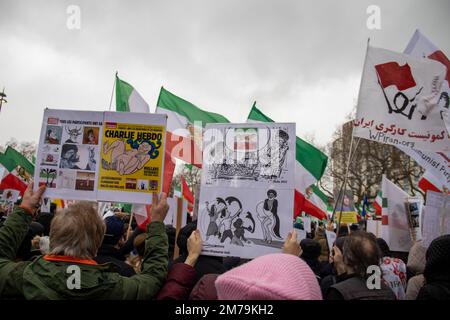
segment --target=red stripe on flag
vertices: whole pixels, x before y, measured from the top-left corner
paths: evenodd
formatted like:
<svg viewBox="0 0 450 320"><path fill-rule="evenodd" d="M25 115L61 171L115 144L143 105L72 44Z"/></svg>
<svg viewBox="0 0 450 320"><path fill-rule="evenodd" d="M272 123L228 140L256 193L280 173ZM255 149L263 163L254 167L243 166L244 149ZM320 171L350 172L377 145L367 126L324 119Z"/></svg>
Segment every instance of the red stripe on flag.
<svg viewBox="0 0 450 320"><path fill-rule="evenodd" d="M194 202L194 196L192 192L190 190L184 178L184 177L181 176L182 186L182 194L185 199L190 203L193 204Z"/></svg>
<svg viewBox="0 0 450 320"><path fill-rule="evenodd" d="M167 132L166 137L166 149L170 151L170 155L188 163L192 164L200 168L201 168L202 164L202 152L193 139L189 137L185 137L174 134L170 132Z"/></svg>
<svg viewBox="0 0 450 320"><path fill-rule="evenodd" d="M321 220L323 219L327 219L328 221L328 217L326 213L317 207L311 202L302 194L299 191L295 190L294 199L294 219L298 216L299 216L302 211Z"/></svg>
<svg viewBox="0 0 450 320"><path fill-rule="evenodd" d="M382 215L382 225L388 225L388 215Z"/></svg>
<svg viewBox="0 0 450 320"><path fill-rule="evenodd" d="M382 64L376 65L375 68L378 74L380 82L382 87L385 88L391 85L395 85L399 90L404 90L416 86L416 83L412 75L410 66L406 63L404 66L400 66L397 62L389 62Z"/></svg>
<svg viewBox="0 0 450 320"><path fill-rule="evenodd" d="M422 177L419 181L418 183L418 187L426 193L429 190L437 192L441 192L442 191L428 180L427 179Z"/></svg>
<svg viewBox="0 0 450 320"><path fill-rule="evenodd" d="M3 178L0 184L0 189L12 189L20 191L20 195L23 195L24 191L26 190L27 186L21 179L10 173L11 174L9 174Z"/></svg>

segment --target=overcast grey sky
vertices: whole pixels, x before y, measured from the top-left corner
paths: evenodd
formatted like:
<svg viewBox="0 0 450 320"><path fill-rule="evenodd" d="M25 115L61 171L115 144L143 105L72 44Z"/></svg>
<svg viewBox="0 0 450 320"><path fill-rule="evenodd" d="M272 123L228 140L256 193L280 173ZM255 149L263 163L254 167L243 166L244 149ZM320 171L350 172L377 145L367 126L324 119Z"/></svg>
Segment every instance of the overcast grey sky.
<svg viewBox="0 0 450 320"><path fill-rule="evenodd" d="M233 122L244 122L255 99L261 110L276 121L297 123L297 132L300 136L315 135L318 144L327 143L336 127L341 124L356 102L367 40L370 36L372 45L402 52L417 27L446 53L450 55L450 1L339 1L229 0L99 1L36 1L0 0L0 90L5 85L9 103L0 112L0 145L13 137L21 141L38 141L44 107L87 110L108 110L115 70L119 70L119 76L134 86L154 110L161 85L205 110L221 113ZM366 12L368 5L378 5L381 10L381 30L368 30L365 23L369 16ZM70 30L65 26L69 16L66 12L68 5L78 5L81 10L81 30Z"/></svg>

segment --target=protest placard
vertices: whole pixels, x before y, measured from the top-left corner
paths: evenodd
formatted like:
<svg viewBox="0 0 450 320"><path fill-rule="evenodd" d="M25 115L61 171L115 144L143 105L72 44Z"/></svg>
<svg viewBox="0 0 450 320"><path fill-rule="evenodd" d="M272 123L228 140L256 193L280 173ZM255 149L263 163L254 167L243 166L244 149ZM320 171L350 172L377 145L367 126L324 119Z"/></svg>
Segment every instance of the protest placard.
<svg viewBox="0 0 450 320"><path fill-rule="evenodd" d="M351 224L356 223L358 222L357 217L357 215L355 211L343 211L341 216L341 212L337 212L336 211L338 222L340 217L340 224L345 223L350 225Z"/></svg>
<svg viewBox="0 0 450 320"><path fill-rule="evenodd" d="M422 236L423 240L422 242L423 246L427 248L434 239L442 235L450 234L450 195L431 191L427 191L426 201L426 205L423 210L423 221Z"/></svg>
<svg viewBox="0 0 450 320"><path fill-rule="evenodd" d="M267 123L263 124L215 124L207 125L204 137L203 165L199 206L198 227L204 240L202 254L220 256L238 256L244 258L252 258L269 253L280 252L285 238L292 227L292 217L294 197L295 128L295 124L277 123Z"/></svg>
<svg viewBox="0 0 450 320"><path fill-rule="evenodd" d="M308 233L311 233L311 218L307 217L302 217L304 230Z"/></svg>
<svg viewBox="0 0 450 320"><path fill-rule="evenodd" d="M80 111L45 109L44 116L37 156L35 175L35 188L43 184L48 186L43 197L80 200L151 203L150 193L161 191L164 159L164 146L166 117L162 115L133 113Z"/></svg>
<svg viewBox="0 0 450 320"><path fill-rule="evenodd" d="M366 231L373 234L378 238L381 237L381 220L367 220L366 223Z"/></svg>
<svg viewBox="0 0 450 320"><path fill-rule="evenodd" d="M325 230L327 241L328 246L330 253L332 249L337 236L335 232L327 230Z"/></svg>

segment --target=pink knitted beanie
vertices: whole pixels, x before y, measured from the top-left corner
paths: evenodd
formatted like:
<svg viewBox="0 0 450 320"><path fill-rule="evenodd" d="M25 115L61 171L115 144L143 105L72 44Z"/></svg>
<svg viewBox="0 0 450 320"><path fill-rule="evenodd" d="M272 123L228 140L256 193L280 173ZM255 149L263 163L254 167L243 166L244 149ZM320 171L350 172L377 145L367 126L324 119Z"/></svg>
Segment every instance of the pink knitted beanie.
<svg viewBox="0 0 450 320"><path fill-rule="evenodd" d="M215 284L219 300L322 300L321 291L317 280L314 273L302 259L293 255L279 253L281 254L271 254L262 256L229 271L219 276L216 281Z"/></svg>

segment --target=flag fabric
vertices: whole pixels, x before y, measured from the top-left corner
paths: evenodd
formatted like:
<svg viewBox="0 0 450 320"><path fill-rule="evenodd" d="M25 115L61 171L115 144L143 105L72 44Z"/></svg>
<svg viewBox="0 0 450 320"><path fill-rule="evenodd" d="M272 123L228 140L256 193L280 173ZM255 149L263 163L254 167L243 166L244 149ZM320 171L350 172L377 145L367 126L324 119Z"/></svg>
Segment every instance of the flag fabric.
<svg viewBox="0 0 450 320"><path fill-rule="evenodd" d="M421 179L423 186L427 184L426 180L430 180L429 183L432 183L437 189L441 190L445 187L450 190L450 153L438 152L427 152L419 150L413 148L401 147L397 147L417 162L420 166L424 168L426 173Z"/></svg>
<svg viewBox="0 0 450 320"><path fill-rule="evenodd" d="M430 190L436 192L444 192L444 187L445 189L446 187L447 193L450 188L447 184L442 184L442 180L434 175L433 173L427 170L418 181L418 186L421 190L425 192L425 193Z"/></svg>
<svg viewBox="0 0 450 320"><path fill-rule="evenodd" d="M12 147L8 146L5 152L0 154L0 165L2 168L2 173L0 185L0 189L11 189L18 190L20 193L22 195L31 179L34 174L34 165L23 155Z"/></svg>
<svg viewBox="0 0 450 320"><path fill-rule="evenodd" d="M120 79L116 73L115 94L116 92L116 111L125 112L134 112L149 113L150 111L149 106L138 92L128 83Z"/></svg>
<svg viewBox="0 0 450 320"><path fill-rule="evenodd" d="M426 192L428 189L436 191L443 190L443 186L450 190L450 153L444 153L440 152L436 153L423 151L404 147L398 147L404 152L412 158L421 166L425 169L425 173L419 181L419 187ZM417 58L426 58L438 61L447 67L447 71L445 80L442 86L442 95L438 104L439 109L444 121L445 119L445 114L448 114L449 106L449 101L448 96L450 92L449 88L450 78L450 62L443 52L418 30L416 30L413 36L405 49L404 53ZM447 132L449 127L447 123Z"/></svg>
<svg viewBox="0 0 450 320"><path fill-rule="evenodd" d="M378 78L380 83L383 88L389 87L391 85L396 85L397 89L402 91L416 86L416 83L412 75L410 66L406 63L404 66L400 66L397 62L387 62L389 63L380 64L375 66Z"/></svg>
<svg viewBox="0 0 450 320"><path fill-rule="evenodd" d="M364 220L367 213L367 211L369 204L367 195L365 195L363 200L361 214L361 216Z"/></svg>
<svg viewBox="0 0 450 320"><path fill-rule="evenodd" d="M382 197L382 193L383 192L379 191L373 203L373 206L375 210L375 212L377 216L381 216L382 214L382 206L383 202Z"/></svg>
<svg viewBox="0 0 450 320"><path fill-rule="evenodd" d="M182 193L183 198L187 200L189 204L194 204L194 196L190 189L189 188L185 179L181 175Z"/></svg>
<svg viewBox="0 0 450 320"><path fill-rule="evenodd" d="M392 251L408 252L412 244L411 234L409 227L408 214L406 210L405 202L410 198L408 194L399 187L389 180L383 174L382 183L382 195L383 199L382 216L382 237L388 244Z"/></svg>
<svg viewBox="0 0 450 320"><path fill-rule="evenodd" d="M374 47L368 46L359 94L356 119L354 121L353 135L359 137L383 143L399 146L410 147L420 150L436 152L450 152L450 139L448 134L438 106L442 92L442 86L447 70L441 63L428 59L419 59L408 55Z"/></svg>
<svg viewBox="0 0 450 320"><path fill-rule="evenodd" d="M119 79L116 73L116 111L123 112L134 112L149 113L150 111L148 104L144 101L140 94L128 83ZM173 145L168 142L169 135L166 129L166 145L164 163L163 181L162 192L169 194L170 186L175 168L175 164L171 157Z"/></svg>
<svg viewBox="0 0 450 320"><path fill-rule="evenodd" d="M200 148L201 140L196 142L197 135L194 134L194 122L198 122L203 129L209 123L227 123L230 121L220 114L204 111L193 104L173 94L162 87L159 96L155 113L165 114L168 116L167 121L167 130L170 138L165 141L174 145L172 155L188 163L201 167L202 159L202 153ZM203 133L199 132L198 138L201 139Z"/></svg>
<svg viewBox="0 0 450 320"><path fill-rule="evenodd" d="M325 170L328 160L327 156L318 149L296 136L296 152L295 175L294 218L299 215L302 211L320 219L328 219L326 207L327 200L323 201L326 197L317 187L312 189L312 197L306 196L308 188L315 184L322 176ZM257 107L255 102L253 105L248 117L247 122L252 122L256 123L265 122L275 122L261 112Z"/></svg>

